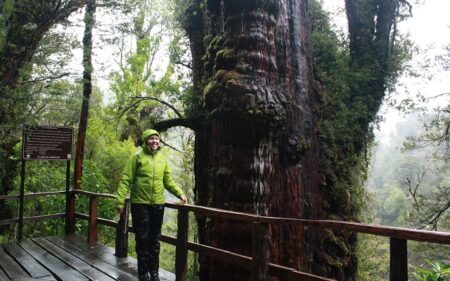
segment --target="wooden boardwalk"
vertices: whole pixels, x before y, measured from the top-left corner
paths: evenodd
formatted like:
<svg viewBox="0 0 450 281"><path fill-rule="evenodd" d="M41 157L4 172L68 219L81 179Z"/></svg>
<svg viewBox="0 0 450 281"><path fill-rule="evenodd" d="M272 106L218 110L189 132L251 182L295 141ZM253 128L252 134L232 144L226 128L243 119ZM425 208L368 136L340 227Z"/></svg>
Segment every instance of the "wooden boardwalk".
<svg viewBox="0 0 450 281"><path fill-rule="evenodd" d="M19 242L11 242L0 245L0 281L6 281L10 280L21 281L36 280L45 281L55 280L74 281L97 280L101 281L122 280L138 280L137 275L137 260L131 257L121 258L116 257L112 248L96 243L87 243L86 238L76 235L72 235L61 237L54 237L36 238ZM174 274L160 269L160 277L162 281L172 281L176 279Z"/></svg>

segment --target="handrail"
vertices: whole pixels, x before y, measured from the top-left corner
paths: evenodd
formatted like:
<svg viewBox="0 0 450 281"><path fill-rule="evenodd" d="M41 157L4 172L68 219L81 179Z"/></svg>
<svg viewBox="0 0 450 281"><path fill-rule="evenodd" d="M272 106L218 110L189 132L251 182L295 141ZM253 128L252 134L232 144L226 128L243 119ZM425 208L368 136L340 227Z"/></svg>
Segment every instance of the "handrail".
<svg viewBox="0 0 450 281"><path fill-rule="evenodd" d="M45 196L56 195L65 194L65 191L53 191L49 192L40 192L24 194L24 198L32 198L36 197ZM6 200L19 199L21 195L17 194L13 194L11 195L0 195L0 200Z"/></svg>
<svg viewBox="0 0 450 281"><path fill-rule="evenodd" d="M77 194L91 196L101 197L106 198L116 199L117 197L116 195L104 193L100 193L88 191L80 190L73 190L74 193Z"/></svg>
<svg viewBox="0 0 450 281"><path fill-rule="evenodd" d="M424 230L419 230L397 227L375 225L353 222L329 220L319 220L303 219L263 216L253 214L231 211L215 208L192 205L185 205L173 203L166 203L166 206L170 208L182 210L192 211L203 214L237 220L243 222L259 222L273 224L299 224L316 227L325 227L333 229L353 231L361 233L370 234L400 239L404 239L417 241L428 242L443 244L450 244L450 233Z"/></svg>
<svg viewBox="0 0 450 281"><path fill-rule="evenodd" d="M253 224L254 228L254 236L258 236L260 240L255 240L258 246L268 245L268 225L293 224L299 224L303 226L321 227L387 237L391 238L391 247L390 280L402 281L407 279L407 240L445 244L450 245L450 233L424 230L419 230L397 227L374 225L355 222L328 220L317 220L264 216L221 209L187 204L165 203L166 207L178 210L178 233L177 238L163 235L161 241L177 246L176 263L176 272L177 280L185 280L187 249L192 251L251 269L252 273L252 280L264 280L257 276L268 274L287 277L288 280L295 280L299 277L303 280L332 280L299 271L294 269L270 263L267 258L260 259L257 257L264 257L268 252L254 252L253 257L245 256L209 246L187 241L188 212L194 212L198 214L225 218ZM97 217L97 198L116 199L116 195L71 189L70 194L84 195L90 197L89 214L78 213L73 211L73 218L89 220L89 241L98 241L97 223L116 228L116 255L127 255L128 232L133 232L132 226L128 226L129 206L129 200L127 200L125 211L118 222L111 220ZM23 222L39 221L56 218L64 218L67 214L63 213L23 218ZM51 195L57 195L65 193L63 190L53 192L46 192L25 194L24 197L29 198ZM18 223L19 219L0 220L0 225L6 225ZM20 195L1 195L0 200L18 199ZM268 247L251 247L260 250ZM259 230L255 231L259 225Z"/></svg>
<svg viewBox="0 0 450 281"><path fill-rule="evenodd" d="M40 215L38 216L24 217L23 220L24 223L40 221L58 218L63 218L65 217L65 213L56 213L58 214ZM7 225L15 224L19 222L19 220L17 217L16 219L12 219L0 220L0 226Z"/></svg>

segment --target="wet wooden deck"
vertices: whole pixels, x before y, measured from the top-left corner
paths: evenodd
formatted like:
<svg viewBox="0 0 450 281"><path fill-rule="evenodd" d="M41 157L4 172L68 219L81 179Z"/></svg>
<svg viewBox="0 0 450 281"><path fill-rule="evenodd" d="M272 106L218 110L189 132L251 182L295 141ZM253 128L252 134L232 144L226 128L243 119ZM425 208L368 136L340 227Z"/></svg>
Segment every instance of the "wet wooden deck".
<svg viewBox="0 0 450 281"><path fill-rule="evenodd" d="M97 243L87 243L86 238L76 235L69 235L71 236L37 238L21 241L23 242L9 242L1 245L0 250L0 280L4 281L13 280L22 281L37 280L44 281L57 280L72 281L97 280L101 281L120 280L138 280L137 275L137 263L136 259L130 257L124 258L117 258L114 254L114 249ZM172 281L176 279L174 274L160 269L160 277L162 281Z"/></svg>

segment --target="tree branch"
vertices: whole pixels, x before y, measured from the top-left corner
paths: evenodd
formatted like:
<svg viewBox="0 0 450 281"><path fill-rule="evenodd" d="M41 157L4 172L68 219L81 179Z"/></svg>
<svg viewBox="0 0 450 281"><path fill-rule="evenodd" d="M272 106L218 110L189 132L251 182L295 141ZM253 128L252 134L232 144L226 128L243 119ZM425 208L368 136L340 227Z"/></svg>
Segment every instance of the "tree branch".
<svg viewBox="0 0 450 281"><path fill-rule="evenodd" d="M164 145L178 152L183 153L183 152L173 146L170 145L162 140L160 140Z"/></svg>
<svg viewBox="0 0 450 281"><path fill-rule="evenodd" d="M440 218L444 213L446 211L449 209L450 209L450 199L445 205L436 212L431 215L424 220L424 225L420 228L422 229L429 225L432 225L432 229L435 230L437 230L437 224Z"/></svg>
<svg viewBox="0 0 450 281"><path fill-rule="evenodd" d="M199 126L201 119L199 118L175 118L173 119L169 119L160 121L153 124L153 128L156 130L161 131L165 131L173 127L180 126L184 127L189 128L195 131L199 128Z"/></svg>
<svg viewBox="0 0 450 281"><path fill-rule="evenodd" d="M72 73L63 73L57 76L53 76L41 78L36 79L32 80L30 80L19 83L19 85L24 85L26 84L40 82L48 80L55 80L69 75Z"/></svg>
<svg viewBox="0 0 450 281"><path fill-rule="evenodd" d="M183 116L180 111L179 111L171 104L163 100L156 98L152 97L134 96L133 95L132 99L141 99L136 102L132 104L135 105L140 102L144 100L152 100L156 101L165 105L174 111L176 115L180 118L184 117Z"/></svg>
<svg viewBox="0 0 450 281"><path fill-rule="evenodd" d="M192 69L192 65L188 63L184 62L181 60L175 60L174 62L175 64L183 66L189 69Z"/></svg>

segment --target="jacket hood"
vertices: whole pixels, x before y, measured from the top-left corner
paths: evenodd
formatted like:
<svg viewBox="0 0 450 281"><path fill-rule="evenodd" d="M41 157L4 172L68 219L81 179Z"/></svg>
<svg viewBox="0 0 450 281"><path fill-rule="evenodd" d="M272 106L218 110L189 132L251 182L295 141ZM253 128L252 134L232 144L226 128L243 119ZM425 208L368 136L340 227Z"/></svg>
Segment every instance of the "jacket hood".
<svg viewBox="0 0 450 281"><path fill-rule="evenodd" d="M158 135L156 136L160 137L159 133L157 133L159 132L153 129L149 129L145 131L144 132L142 136L142 140L145 145L146 143L148 138L152 135Z"/></svg>
<svg viewBox="0 0 450 281"><path fill-rule="evenodd" d="M147 140L150 136L155 135L156 135L159 137L160 137L159 132L153 129L149 129L145 131L144 132L142 136L142 147L145 153L150 154L154 154L155 152L150 149L147 144ZM159 147L157 151L159 151L160 147Z"/></svg>

